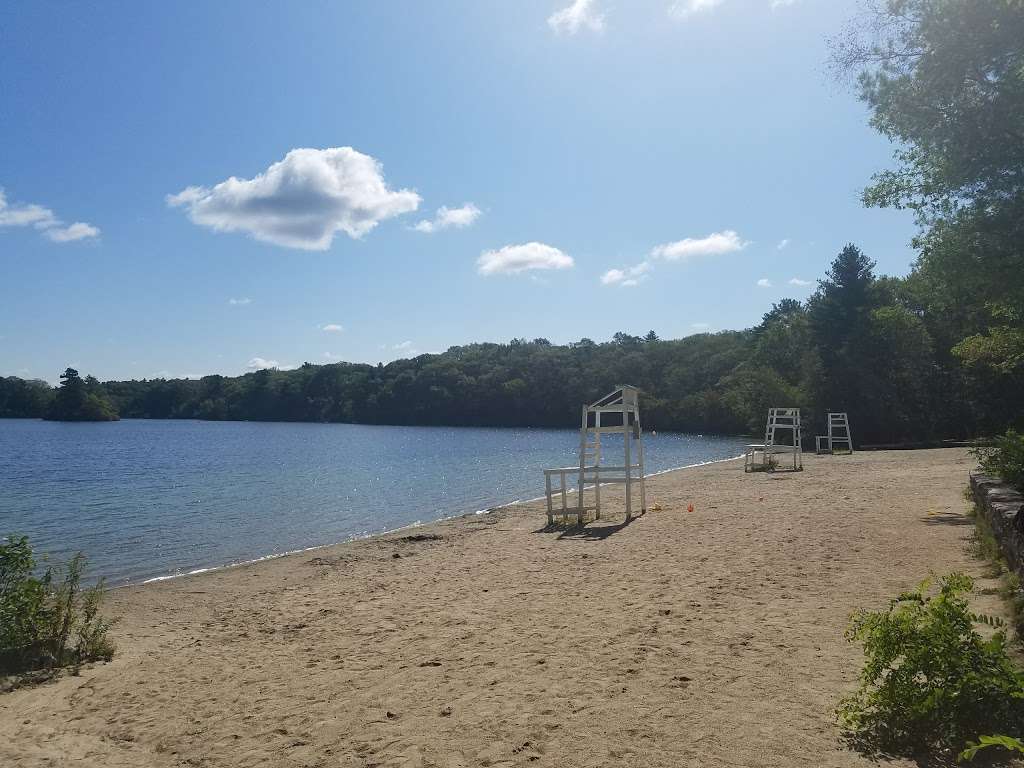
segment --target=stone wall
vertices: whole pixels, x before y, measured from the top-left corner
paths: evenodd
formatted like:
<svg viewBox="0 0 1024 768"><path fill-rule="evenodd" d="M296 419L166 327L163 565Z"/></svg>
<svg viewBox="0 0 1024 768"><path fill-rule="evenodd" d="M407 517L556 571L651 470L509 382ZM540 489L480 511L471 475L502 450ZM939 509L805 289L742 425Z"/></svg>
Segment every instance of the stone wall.
<svg viewBox="0 0 1024 768"><path fill-rule="evenodd" d="M986 518L1005 556L1009 566L1024 578L1024 495L997 478L977 471L970 475L970 485L980 513Z"/></svg>

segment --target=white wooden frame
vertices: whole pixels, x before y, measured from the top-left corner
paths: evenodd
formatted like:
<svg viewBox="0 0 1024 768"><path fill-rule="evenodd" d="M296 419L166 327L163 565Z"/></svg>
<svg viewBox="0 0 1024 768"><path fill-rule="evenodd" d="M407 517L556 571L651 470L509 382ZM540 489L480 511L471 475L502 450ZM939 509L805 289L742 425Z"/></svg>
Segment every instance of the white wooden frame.
<svg viewBox="0 0 1024 768"><path fill-rule="evenodd" d="M765 440L763 444L751 444L746 447L744 472L770 469L770 456L790 454L792 458L792 471L802 471L802 444L800 408L770 408L766 425ZM777 435L779 431L792 433L792 443L777 443Z"/></svg>
<svg viewBox="0 0 1024 768"><path fill-rule="evenodd" d="M644 456L637 388L624 384L594 403L582 406L578 466L544 469L548 524L553 524L556 516L566 517L575 514L578 526L584 523L585 495L589 482L595 498L595 519L601 519L601 486L607 484L623 484L625 488L626 521L633 519L633 487L639 483L641 514L647 513ZM622 466L602 466L601 434L622 434L624 455ZM570 507L567 498L567 476L575 472L577 497L575 507ZM622 424L602 424L603 414L618 414ZM553 499L557 494L560 502L557 509ZM557 488L552 478L558 478Z"/></svg>
<svg viewBox="0 0 1024 768"><path fill-rule="evenodd" d="M816 435L816 454L834 454L837 443L846 447L840 449L850 454L854 452L848 416L847 412L827 412L827 435ZM823 441L827 447L822 447Z"/></svg>

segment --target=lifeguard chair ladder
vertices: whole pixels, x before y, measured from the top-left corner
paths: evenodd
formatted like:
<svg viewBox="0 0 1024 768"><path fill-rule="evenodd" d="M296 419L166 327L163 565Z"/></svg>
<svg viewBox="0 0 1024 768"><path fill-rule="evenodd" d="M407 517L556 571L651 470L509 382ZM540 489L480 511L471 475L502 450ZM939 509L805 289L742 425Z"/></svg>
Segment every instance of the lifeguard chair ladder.
<svg viewBox="0 0 1024 768"><path fill-rule="evenodd" d="M766 425L765 442L761 444L752 444L747 446L744 469L747 472L768 469L772 469L772 459L773 455L792 454L792 471L802 471L802 448L800 408L770 408ZM790 437L779 442L788 433Z"/></svg>
<svg viewBox="0 0 1024 768"><path fill-rule="evenodd" d="M853 454L852 436L850 432L848 417L847 413L830 412L828 415L828 444L829 452L834 453L838 443L841 449Z"/></svg>

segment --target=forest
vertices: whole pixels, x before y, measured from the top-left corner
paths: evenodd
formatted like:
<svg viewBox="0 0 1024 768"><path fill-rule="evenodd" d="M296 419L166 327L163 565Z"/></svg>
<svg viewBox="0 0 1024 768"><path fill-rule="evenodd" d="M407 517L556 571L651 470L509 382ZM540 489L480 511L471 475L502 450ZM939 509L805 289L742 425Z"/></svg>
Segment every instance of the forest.
<svg viewBox="0 0 1024 768"><path fill-rule="evenodd" d="M771 307L757 327L670 340L619 333L603 343L585 339L560 347L542 339L473 344L383 365L340 363L199 379L84 382L100 413L122 417L506 426L573 427L581 404L624 382L641 387L645 427L706 433L745 433L761 431L768 406L797 406L805 409L809 426L819 430L827 409L848 411L857 443L888 443L985 436L1024 425L1024 55L1024 17L1019 0L991 0L953 4L900 0L872 21L832 41L832 66L839 78L851 78L871 113L871 125L895 143L894 168L877 173L863 192L864 205L911 209L918 219L917 258L906 277L876 275L870 256L851 244L842 249L808 301L783 300ZM44 417L53 413L57 391L44 382L0 377L0 417ZM857 235L837 234L838 243Z"/></svg>

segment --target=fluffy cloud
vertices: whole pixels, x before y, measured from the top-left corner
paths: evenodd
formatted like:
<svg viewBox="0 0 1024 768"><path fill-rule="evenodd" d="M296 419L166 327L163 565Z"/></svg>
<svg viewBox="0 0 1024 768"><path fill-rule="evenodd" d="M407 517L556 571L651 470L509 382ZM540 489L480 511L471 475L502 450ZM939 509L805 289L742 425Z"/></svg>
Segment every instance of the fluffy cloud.
<svg viewBox="0 0 1024 768"><path fill-rule="evenodd" d="M724 0L675 0L669 8L669 15L677 19L685 19L694 15L710 11L721 4Z"/></svg>
<svg viewBox="0 0 1024 768"><path fill-rule="evenodd" d="M812 281L802 279L794 277L789 280L788 283L795 286L804 287L812 285Z"/></svg>
<svg viewBox="0 0 1024 768"><path fill-rule="evenodd" d="M344 327L342 325L335 323L329 323L321 326L321 330L325 332L332 333L340 333L344 331Z"/></svg>
<svg viewBox="0 0 1024 768"><path fill-rule="evenodd" d="M703 238L689 238L656 246L651 252L651 257L672 261L684 261L695 257L721 255L739 251L748 246L750 242L742 240L734 230L725 230L711 234Z"/></svg>
<svg viewBox="0 0 1024 768"><path fill-rule="evenodd" d="M787 248L790 244L790 239L785 238L778 243L776 247L779 252Z"/></svg>
<svg viewBox="0 0 1024 768"><path fill-rule="evenodd" d="M632 287L637 285L646 279L651 268L651 264L645 261L634 266L623 269L610 269L601 276L600 280L603 285L620 285L624 287Z"/></svg>
<svg viewBox="0 0 1024 768"><path fill-rule="evenodd" d="M60 243L71 242L88 238L97 237L100 233L99 229L89 224L82 222L76 222L66 227L55 226L46 228L43 233L50 240Z"/></svg>
<svg viewBox="0 0 1024 768"><path fill-rule="evenodd" d="M247 297L243 297L241 298L229 298L228 304L232 306L237 306L248 305L252 303L252 299Z"/></svg>
<svg viewBox="0 0 1024 768"><path fill-rule="evenodd" d="M53 210L34 204L13 205L8 203L4 191L0 188L0 228L9 227L32 226L53 242L64 243L97 237L101 234L99 228L84 222L77 222L67 225L55 215Z"/></svg>
<svg viewBox="0 0 1024 768"><path fill-rule="evenodd" d="M452 228L465 228L473 224L482 214L481 210L474 204L469 202L458 208L450 208L443 206L438 209L433 220L422 220L413 226L415 230L425 233L432 233L436 231Z"/></svg>
<svg viewBox="0 0 1024 768"><path fill-rule="evenodd" d="M594 0L574 0L570 5L555 12L547 20L548 24L556 33L573 35L585 28L598 33L602 32L605 27L604 14L598 11Z"/></svg>
<svg viewBox="0 0 1024 768"><path fill-rule="evenodd" d="M259 240L286 247L310 250L327 250L339 230L352 238L361 238L384 220L416 210L422 198L408 188L395 191L387 187L379 161L348 147L322 149L292 149L283 159L252 179L230 178L212 187L191 186L166 198L169 206L185 208L194 223L224 232L244 231Z"/></svg>
<svg viewBox="0 0 1024 768"><path fill-rule="evenodd" d="M411 340L407 340L392 345L390 349L398 353L398 358L412 358L418 356L421 352L413 346L413 342ZM381 348L386 349L388 345L382 345Z"/></svg>
<svg viewBox="0 0 1024 768"><path fill-rule="evenodd" d="M768 278L762 278L757 281L757 286L765 288L769 288L773 286L771 282Z"/></svg>
<svg viewBox="0 0 1024 768"><path fill-rule="evenodd" d="M557 248L542 243L531 242L520 245L509 245L497 250L485 251L477 260L478 271L481 275L504 274L515 274L530 270L544 270L567 269L574 266L574 259Z"/></svg>
<svg viewBox="0 0 1024 768"><path fill-rule="evenodd" d="M700 238L688 238L655 246L650 253L651 259L670 261L686 261L698 257L720 255L742 250L750 244L745 241L733 230L725 230ZM651 261L646 260L631 267L620 269L610 269L601 276L600 281L603 285L619 285L625 287L633 287L647 279L654 266Z"/></svg>

